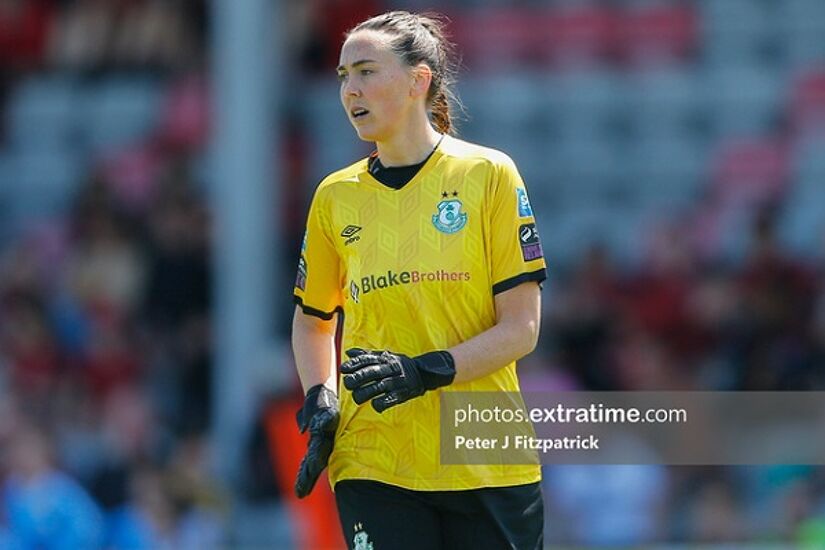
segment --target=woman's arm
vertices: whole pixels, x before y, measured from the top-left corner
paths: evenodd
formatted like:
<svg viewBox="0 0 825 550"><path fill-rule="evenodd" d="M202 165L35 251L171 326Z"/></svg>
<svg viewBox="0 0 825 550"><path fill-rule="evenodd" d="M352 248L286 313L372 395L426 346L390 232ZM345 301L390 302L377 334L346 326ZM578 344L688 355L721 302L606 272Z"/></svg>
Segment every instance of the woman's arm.
<svg viewBox="0 0 825 550"><path fill-rule="evenodd" d="M451 353L455 361L456 375L454 383L468 382L483 377L528 354L536 347L540 328L541 298L539 284L527 282L495 295L496 323L493 327L447 350Z"/></svg>
<svg viewBox="0 0 825 550"><path fill-rule="evenodd" d="M337 366L335 362L335 342L336 318L327 321L314 316L305 314L300 307L296 306L293 319L292 332L292 345L299 377L305 393L314 386L321 384L337 394Z"/></svg>
<svg viewBox="0 0 825 550"><path fill-rule="evenodd" d="M295 492L298 498L303 498L311 492L324 468L326 467L334 445L335 434L340 418L338 406L334 341L335 337L336 319L326 321L317 317L305 314L300 307L296 307L293 319L292 342L297 368L305 394L304 403L297 416L298 426L301 433L308 431L310 435L306 454L301 462L295 484Z"/></svg>

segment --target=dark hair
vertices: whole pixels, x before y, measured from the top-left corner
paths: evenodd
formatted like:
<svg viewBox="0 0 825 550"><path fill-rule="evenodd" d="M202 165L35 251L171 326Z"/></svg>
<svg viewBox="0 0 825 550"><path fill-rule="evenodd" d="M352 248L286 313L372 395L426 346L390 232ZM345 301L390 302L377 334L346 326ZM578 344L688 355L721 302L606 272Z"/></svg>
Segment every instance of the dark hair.
<svg viewBox="0 0 825 550"><path fill-rule="evenodd" d="M454 58L453 46L446 38L444 17L434 14L416 14L405 11L392 11L371 18L360 23L345 34L347 38L358 31L371 30L384 32L392 36L391 48L408 66L415 66L421 63L428 65L432 72L432 80L426 97L432 123L439 132L450 134L454 133L451 109L453 103L461 107L453 88L456 78L457 64Z"/></svg>

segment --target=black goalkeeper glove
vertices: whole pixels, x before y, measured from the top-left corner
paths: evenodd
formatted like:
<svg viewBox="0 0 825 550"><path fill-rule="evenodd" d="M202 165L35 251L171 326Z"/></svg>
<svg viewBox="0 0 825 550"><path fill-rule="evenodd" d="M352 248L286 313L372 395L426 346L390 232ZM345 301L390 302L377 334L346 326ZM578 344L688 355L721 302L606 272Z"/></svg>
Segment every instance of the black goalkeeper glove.
<svg viewBox="0 0 825 550"><path fill-rule="evenodd" d="M456 374L454 360L448 351L435 351L412 357L387 351L376 351L368 352L358 348L345 351L350 359L341 365L341 370L345 387L352 391L354 401L360 405L371 399L373 408L380 413L391 407L395 406L422 395L427 391L451 384Z"/></svg>
<svg viewBox="0 0 825 550"><path fill-rule="evenodd" d="M298 498L303 498L311 492L315 485L320 474L327 465L333 449L335 434L340 419L338 400L337 395L322 384L315 385L307 392L303 406L297 413L297 421L300 432L304 433L309 429L310 435L307 451L300 465L295 485L295 492Z"/></svg>

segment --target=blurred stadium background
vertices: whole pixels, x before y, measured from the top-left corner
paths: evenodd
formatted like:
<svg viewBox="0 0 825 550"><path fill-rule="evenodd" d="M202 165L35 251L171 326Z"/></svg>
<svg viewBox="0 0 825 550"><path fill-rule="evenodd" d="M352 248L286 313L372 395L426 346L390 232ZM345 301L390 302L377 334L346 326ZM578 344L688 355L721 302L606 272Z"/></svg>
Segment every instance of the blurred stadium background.
<svg viewBox="0 0 825 550"><path fill-rule="evenodd" d="M309 197L321 176L368 153L340 110L334 69L342 32L360 19L391 8L443 10L464 61L459 90L467 109L460 135L511 153L529 186L550 267L540 348L521 365L524 389L653 390L821 390L825 382L825 8L823 0L449 0L441 1L345 0L210 2L199 0L0 0L0 548L67 548L259 548L314 548L340 543L326 488L299 506L290 488L303 443L293 425L300 397L288 345L291 287ZM547 544L588 547L648 544L754 546L758 543L825 548L825 469L806 466L747 467L565 466L546 468Z"/></svg>

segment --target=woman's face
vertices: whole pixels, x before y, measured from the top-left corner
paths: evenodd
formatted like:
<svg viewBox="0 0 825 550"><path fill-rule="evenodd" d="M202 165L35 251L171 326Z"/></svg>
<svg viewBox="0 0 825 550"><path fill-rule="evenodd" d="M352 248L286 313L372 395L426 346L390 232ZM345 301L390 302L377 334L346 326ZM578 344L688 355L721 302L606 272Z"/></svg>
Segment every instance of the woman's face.
<svg viewBox="0 0 825 550"><path fill-rule="evenodd" d="M343 45L337 70L340 83L340 97L347 116L362 140L378 142L391 140L405 126L414 111L415 102L420 99L413 91L414 73L389 47L389 35L376 31L360 31L350 36Z"/></svg>

